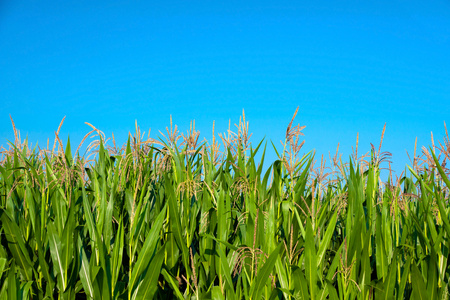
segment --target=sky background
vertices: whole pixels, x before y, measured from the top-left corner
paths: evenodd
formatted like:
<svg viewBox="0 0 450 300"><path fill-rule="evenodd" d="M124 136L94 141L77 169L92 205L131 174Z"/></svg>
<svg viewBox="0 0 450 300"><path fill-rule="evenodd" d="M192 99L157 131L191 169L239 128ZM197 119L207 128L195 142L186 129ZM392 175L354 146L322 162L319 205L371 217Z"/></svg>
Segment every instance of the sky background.
<svg viewBox="0 0 450 300"><path fill-rule="evenodd" d="M450 1L360 1L55 1L0 1L0 144L6 145L14 136L9 118L11 114L24 139L27 134L30 141L44 146L48 137L52 140L62 117L67 116L60 134L64 142L69 134L75 146L90 129L84 122L89 122L110 136L112 131L119 142L126 140L129 131L134 132L135 119L143 132L150 128L154 138L169 125L169 115L184 133L194 118L203 138L211 139L212 122L216 121L216 132L226 132L229 120L236 124L244 108L254 145L264 137L278 145L296 108L300 107L295 124L306 125L304 151L316 150L319 155L335 151L338 141L344 157L350 154L359 131L359 151L369 152L371 142L378 146L383 125L387 123L383 150L393 153L393 169L400 173L409 162L405 150L413 151L415 138L419 146L431 144L430 131L434 133L435 142L445 135L444 121L449 121L450 99ZM268 158L272 162L276 155L271 151Z"/></svg>

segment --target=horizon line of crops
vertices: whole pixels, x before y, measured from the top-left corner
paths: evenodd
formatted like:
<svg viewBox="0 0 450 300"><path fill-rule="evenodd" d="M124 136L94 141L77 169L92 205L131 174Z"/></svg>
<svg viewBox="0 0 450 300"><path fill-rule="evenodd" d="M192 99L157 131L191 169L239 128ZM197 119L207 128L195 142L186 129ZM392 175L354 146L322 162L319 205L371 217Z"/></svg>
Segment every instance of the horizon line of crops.
<svg viewBox="0 0 450 300"><path fill-rule="evenodd" d="M447 131L443 142L416 153L417 139L411 166L395 180L391 176L383 183L379 175L384 163L390 168L390 152L381 152L384 130L377 150L374 145L369 153L358 156L358 141L349 162L343 162L338 148L327 166L324 157L319 164L314 152L302 153L302 126L293 124L298 108L287 128L282 152L272 145L279 158L263 169L267 145L261 141L253 148L245 115L238 121L236 134L230 129L216 140L214 129L211 143L200 141L194 124L185 135L171 123L163 139L144 139L136 123L136 132L122 148L117 147L113 134L110 147L104 134L93 126L73 154L70 140L64 145L59 136L63 120L58 129L52 149L29 148L27 140L23 142L11 118L16 140L0 153L0 299L323 299L448 299L449 278L448 263L450 240L449 170L445 165L450 156L450 145ZM91 136L95 138L82 156L78 153L84 141Z"/></svg>

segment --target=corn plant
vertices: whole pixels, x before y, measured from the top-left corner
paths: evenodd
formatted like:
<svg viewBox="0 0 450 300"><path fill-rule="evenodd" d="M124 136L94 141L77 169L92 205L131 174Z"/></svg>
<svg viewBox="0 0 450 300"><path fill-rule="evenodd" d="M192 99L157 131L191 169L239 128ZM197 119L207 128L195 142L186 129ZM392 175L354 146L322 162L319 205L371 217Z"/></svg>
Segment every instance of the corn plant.
<svg viewBox="0 0 450 300"><path fill-rule="evenodd" d="M448 262L450 243L449 169L445 167L450 155L448 133L443 142L414 154L411 165L395 180L391 172L386 183L381 180L381 170L390 166L390 152L381 152L384 130L377 150L373 145L368 153L358 156L358 140L353 155L344 163L338 148L328 162L313 151L303 152L302 127L293 125L298 108L287 128L281 150L272 144L279 159L266 164L267 143L251 144L248 122L243 115L233 132L230 128L216 139L213 127L213 141L200 141L194 122L187 133L180 133L171 121L166 133L157 139L145 138L136 123L136 131L121 148L116 145L114 134L110 140L97 128L87 122L92 129L73 153L69 138L64 146L59 134L64 118L55 134L54 148L41 149L20 138L20 133L12 122L16 140L1 151L0 170L0 299L342 299L448 299L449 279ZM82 143L89 137L94 138L81 156Z"/></svg>

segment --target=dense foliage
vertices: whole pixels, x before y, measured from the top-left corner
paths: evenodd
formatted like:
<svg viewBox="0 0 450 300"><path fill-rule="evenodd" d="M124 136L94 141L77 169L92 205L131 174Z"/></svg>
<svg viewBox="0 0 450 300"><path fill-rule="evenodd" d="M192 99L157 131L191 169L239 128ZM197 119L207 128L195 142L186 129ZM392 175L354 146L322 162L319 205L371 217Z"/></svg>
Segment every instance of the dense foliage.
<svg viewBox="0 0 450 300"><path fill-rule="evenodd" d="M16 139L2 154L0 165L0 299L210 299L410 299L448 299L450 230L449 180L445 162L450 153L448 138L438 147L423 148L421 156L415 154L406 174L383 183L380 178L380 167L389 165L389 153L381 153L381 146L360 157L357 148L347 164L338 153L326 164L323 158L317 163L313 152L302 154L301 127L289 124L282 150L277 153L279 158L269 166L263 166L266 148L262 142L252 148L245 117L238 123L236 134L230 131L209 143L200 141L194 125L187 134L179 134L176 127L168 129L164 140L144 139L138 127L121 150L95 127L87 136L97 137L80 156L79 147L73 156L69 139L64 147L56 132L54 149L30 149L27 142L22 142L15 128Z"/></svg>

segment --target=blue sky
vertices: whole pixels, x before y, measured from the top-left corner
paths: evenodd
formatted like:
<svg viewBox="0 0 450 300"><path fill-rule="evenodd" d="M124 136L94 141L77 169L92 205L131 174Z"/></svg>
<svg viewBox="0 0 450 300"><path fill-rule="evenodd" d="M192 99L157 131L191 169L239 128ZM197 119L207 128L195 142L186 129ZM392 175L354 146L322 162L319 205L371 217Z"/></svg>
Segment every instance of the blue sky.
<svg viewBox="0 0 450 300"><path fill-rule="evenodd" d="M69 133L73 143L77 144L90 129L84 122L90 122L110 136L112 131L119 140L125 140L129 131L133 132L135 119L145 132L151 127L153 138L169 124L169 115L183 132L189 128L189 121L194 119L203 137L210 139L212 123L216 120L216 132L225 132L229 121L237 122L244 108L255 144L265 137L278 145L296 108L300 107L296 122L305 125L305 150L316 149L319 154L335 151L338 141L343 155L349 155L359 132L361 151L369 151L371 142L378 145L383 125L387 123L383 150L393 153L393 167L400 172L408 161L405 150L412 151L417 136L419 145L430 145L430 131L434 132L435 140L442 140L450 109L450 1L377 1L376 5L365 1L267 1L4 1L0 2L0 145L14 139L9 117L10 113L23 137L28 134L30 140L44 145L48 137L52 139L61 119L67 116L61 132L64 141Z"/></svg>

